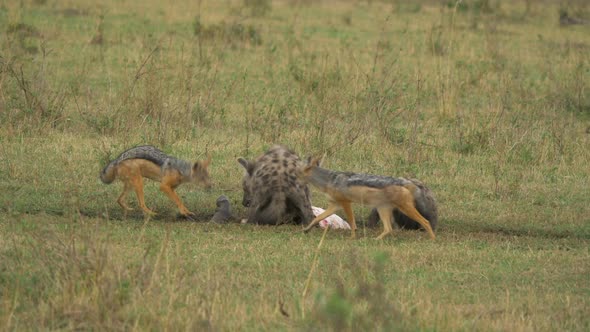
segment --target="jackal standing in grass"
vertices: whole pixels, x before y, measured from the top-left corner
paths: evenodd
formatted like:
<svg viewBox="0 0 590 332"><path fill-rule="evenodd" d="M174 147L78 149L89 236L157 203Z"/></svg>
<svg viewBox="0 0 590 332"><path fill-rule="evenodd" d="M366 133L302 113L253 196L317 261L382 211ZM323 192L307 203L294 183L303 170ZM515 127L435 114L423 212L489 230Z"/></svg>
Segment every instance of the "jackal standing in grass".
<svg viewBox="0 0 590 332"><path fill-rule="evenodd" d="M143 183L143 177L160 182L160 188L178 207L181 215L189 218L195 214L186 208L174 190L182 183L191 182L200 184L207 188L211 188L211 182L208 170L211 160L210 154L207 160L192 163L169 156L153 146L145 145L135 147L125 151L112 161L102 170L100 177L103 183L110 184L117 178L123 182L124 188L117 201L120 206L127 212L133 210L125 202L127 194L133 187L136 194L140 207L146 215L156 214L146 206L144 198Z"/></svg>
<svg viewBox="0 0 590 332"><path fill-rule="evenodd" d="M407 216L419 223L428 233L432 240L436 238L430 224L416 209L414 196L415 198L421 189L408 179L357 173L333 171L319 167L319 159L313 158L299 171L299 176L327 195L329 199L329 204L325 211L310 222L308 226L303 229L306 233L320 221L329 216L341 208L345 211L351 227L351 239L356 237L356 223L351 204L358 203L376 208L383 224L384 230L376 239L380 239L392 233L392 210L397 209Z"/></svg>

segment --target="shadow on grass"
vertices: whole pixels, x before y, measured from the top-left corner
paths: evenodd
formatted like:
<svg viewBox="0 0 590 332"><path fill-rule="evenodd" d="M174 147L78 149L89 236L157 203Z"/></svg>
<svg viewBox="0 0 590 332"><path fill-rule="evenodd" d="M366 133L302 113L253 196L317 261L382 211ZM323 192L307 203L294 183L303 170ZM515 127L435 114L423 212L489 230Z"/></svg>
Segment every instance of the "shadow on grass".
<svg viewBox="0 0 590 332"><path fill-rule="evenodd" d="M577 239L590 239L590 233L584 230L577 232L573 230L560 230L538 229L520 229L514 228L498 225L486 225L482 227L481 226L479 231L485 233L491 233L504 235L508 236L523 237L523 236L530 237L534 237L552 239L579 238Z"/></svg>
<svg viewBox="0 0 590 332"><path fill-rule="evenodd" d="M128 221L144 221L144 214L138 209L131 211L125 216L123 212L119 210L113 211L99 211L95 209L81 209L78 211L71 211L63 209L49 209L30 209L17 211L13 210L12 213L31 215L42 214L46 214L51 216L64 217L70 216L75 218L76 214L86 218L97 218L109 220ZM213 211L204 211L196 214L191 218L187 218L172 210L164 209L164 210L156 212L156 215L150 217L150 220L161 222L208 222L214 214ZM4 208L0 208L0 212L5 213L11 212Z"/></svg>
<svg viewBox="0 0 590 332"><path fill-rule="evenodd" d="M465 221L461 221L459 224L443 225L442 232L447 231L456 232L460 234L470 233L473 234L480 233L492 235L499 235L513 237L529 237L549 239L579 239L590 240L590 231L588 228L568 226L563 226L560 228L553 229L527 226L520 228L508 225L488 224L476 224Z"/></svg>
<svg viewBox="0 0 590 332"><path fill-rule="evenodd" d="M459 234L478 234L498 235L512 237L529 237L549 239L577 239L590 240L590 227L570 229L571 226L555 229L526 227L518 228L505 225L491 224L477 224L466 221L457 221L450 224L443 221L436 233L441 234L448 232L453 232ZM79 215L88 218L100 218L110 220L144 222L144 217L140 209L131 210L126 217L120 209L105 211L100 211L96 209L81 209L78 211L69 211L65 209L33 209L14 211L13 212L31 215L44 213L50 215L62 217ZM159 222L208 222L214 214L214 210L207 210L199 212L195 212L195 216L191 218L187 218L182 216L174 210L170 209L163 209L149 219ZM366 236L371 237L373 233L378 234L377 230L381 230L381 225L378 227L367 227L361 218L358 223L357 236L362 236L366 231ZM345 238L350 236L349 230L334 230L330 232L332 237ZM407 230L401 230L405 233L410 232L423 232L423 230ZM11 212L5 208L0 208L0 212L5 213ZM237 222L238 218L232 222Z"/></svg>

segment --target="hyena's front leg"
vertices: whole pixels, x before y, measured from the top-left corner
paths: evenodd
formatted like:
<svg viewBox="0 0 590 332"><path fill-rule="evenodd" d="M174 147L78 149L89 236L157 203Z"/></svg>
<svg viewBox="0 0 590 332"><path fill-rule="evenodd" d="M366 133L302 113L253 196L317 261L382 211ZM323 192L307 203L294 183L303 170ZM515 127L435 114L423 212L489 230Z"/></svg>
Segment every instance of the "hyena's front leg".
<svg viewBox="0 0 590 332"><path fill-rule="evenodd" d="M312 208L307 196L304 194L299 196L297 192L292 194L288 198L295 206L297 218L298 216L301 224L307 225L310 222L315 218Z"/></svg>

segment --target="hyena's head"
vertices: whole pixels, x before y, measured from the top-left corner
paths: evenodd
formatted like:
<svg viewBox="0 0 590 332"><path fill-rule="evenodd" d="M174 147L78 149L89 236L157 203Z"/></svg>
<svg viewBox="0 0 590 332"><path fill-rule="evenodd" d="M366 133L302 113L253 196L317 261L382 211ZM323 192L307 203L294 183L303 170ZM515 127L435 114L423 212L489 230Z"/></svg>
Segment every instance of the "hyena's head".
<svg viewBox="0 0 590 332"><path fill-rule="evenodd" d="M245 169L244 175L242 179L243 197L242 204L245 207L249 207L252 201L253 185L253 181L254 181L252 177L254 168L254 163L246 160L240 157L238 161Z"/></svg>
<svg viewBox="0 0 590 332"><path fill-rule="evenodd" d="M203 161L198 161L193 164L192 171L192 178L193 182L201 185L210 190L211 186L211 179L209 173L208 168L211 162L211 155L208 155L207 159Z"/></svg>

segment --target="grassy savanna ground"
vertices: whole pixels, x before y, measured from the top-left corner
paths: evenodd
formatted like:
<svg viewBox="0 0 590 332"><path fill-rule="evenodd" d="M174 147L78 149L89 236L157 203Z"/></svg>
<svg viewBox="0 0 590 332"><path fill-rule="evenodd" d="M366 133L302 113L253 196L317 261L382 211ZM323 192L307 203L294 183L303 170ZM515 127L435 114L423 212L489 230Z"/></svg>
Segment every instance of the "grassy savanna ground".
<svg viewBox="0 0 590 332"><path fill-rule="evenodd" d="M590 330L590 133L590 25L559 26L557 2L467 1L442 7L439 2L286 1L220 1L176 1L170 6L158 1L3 1L0 13L0 328L8 330L165 330L275 330ZM429 241L423 232L402 231L380 242L373 239L381 230L360 228L360 240L349 241L347 232L329 231L323 243L308 291L303 294L322 232L318 229L304 236L298 226L209 225L218 195L229 195L235 214L242 217L239 156L253 158L274 143L284 143L303 155L325 155L324 166L335 169L420 178L434 190L440 205L440 224L435 241ZM153 144L182 159L199 159L211 152L214 188L210 193L187 185L178 192L201 222L177 221L175 207L152 182L147 184L146 201L159 215L146 222L138 210L125 218L115 202L121 185L104 186L98 179L99 170L122 150L138 144ZM569 15L587 19L590 8L582 1L566 5ZM326 206L326 198L314 191L313 205ZM354 207L359 220L367 217L368 209Z"/></svg>

